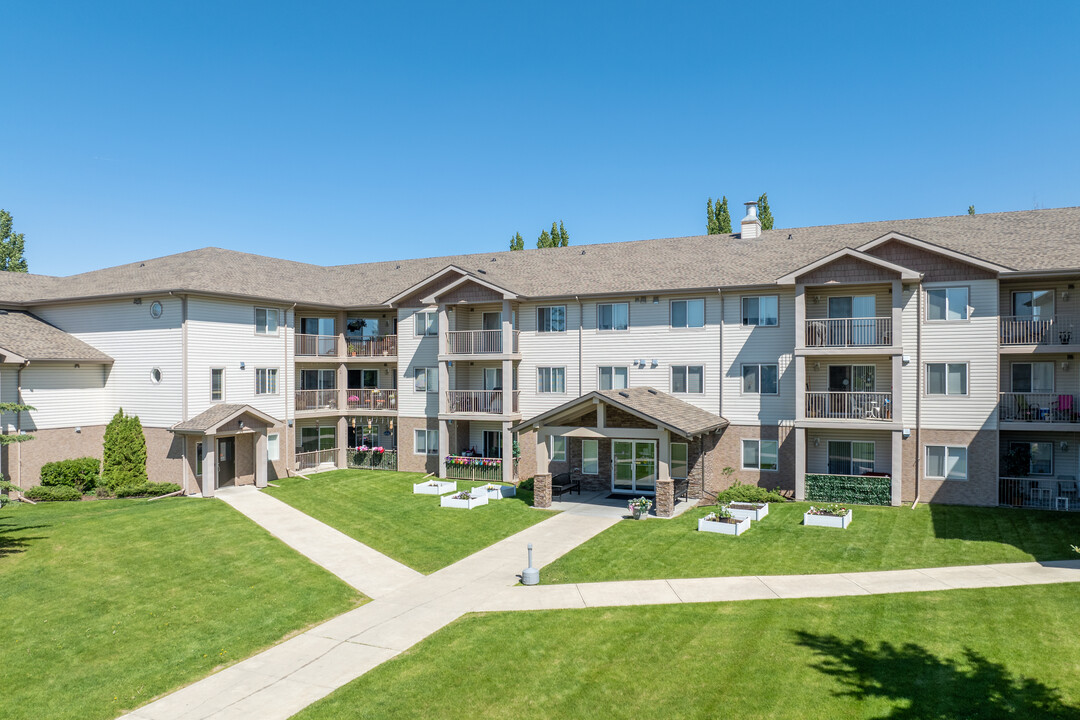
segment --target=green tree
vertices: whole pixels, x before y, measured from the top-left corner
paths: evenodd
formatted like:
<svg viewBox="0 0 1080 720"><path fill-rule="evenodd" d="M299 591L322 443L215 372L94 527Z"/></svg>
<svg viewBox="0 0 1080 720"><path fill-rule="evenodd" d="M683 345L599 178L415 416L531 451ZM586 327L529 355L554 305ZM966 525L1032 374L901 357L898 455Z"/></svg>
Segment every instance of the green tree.
<svg viewBox="0 0 1080 720"><path fill-rule="evenodd" d="M510 245L510 250L515 251L524 249L524 241L519 231L511 238Z"/></svg>
<svg viewBox="0 0 1080 720"><path fill-rule="evenodd" d="M731 219L726 196L723 196L722 201L716 205L715 215L717 226L717 232L720 234L729 234L732 232Z"/></svg>
<svg viewBox="0 0 1080 720"><path fill-rule="evenodd" d="M5 210L0 209L0 270L15 272L28 273L28 266L24 254L24 234L13 232L13 217Z"/></svg>
<svg viewBox="0 0 1080 720"><path fill-rule="evenodd" d="M0 416L9 413L20 413L34 410L35 408L31 406L18 403L6 402L0 402ZM5 434L0 431L0 446L32 440L34 436L29 434Z"/></svg>
<svg viewBox="0 0 1080 720"><path fill-rule="evenodd" d="M969 205L968 210L968 215L975 215L975 206L973 205Z"/></svg>
<svg viewBox="0 0 1080 720"><path fill-rule="evenodd" d="M547 230L543 230L538 238L537 243L537 248L547 248L552 247L552 240L551 236Z"/></svg>
<svg viewBox="0 0 1080 720"><path fill-rule="evenodd" d="M103 452L102 483L113 490L123 486L143 484L148 481L146 466L147 458L146 444L140 420L137 416L126 416L121 408L107 425L104 435Z"/></svg>
<svg viewBox="0 0 1080 720"><path fill-rule="evenodd" d="M762 230L772 230L775 222L768 203L767 193L762 193L758 200L758 215Z"/></svg>
<svg viewBox="0 0 1080 720"><path fill-rule="evenodd" d="M707 201L707 211L706 234L709 235L717 234L719 232L713 205L713 201L710 196Z"/></svg>
<svg viewBox="0 0 1080 720"><path fill-rule="evenodd" d="M559 246L563 247L567 247L569 244L569 235L564 226L563 221L560 220L558 225L559 233Z"/></svg>

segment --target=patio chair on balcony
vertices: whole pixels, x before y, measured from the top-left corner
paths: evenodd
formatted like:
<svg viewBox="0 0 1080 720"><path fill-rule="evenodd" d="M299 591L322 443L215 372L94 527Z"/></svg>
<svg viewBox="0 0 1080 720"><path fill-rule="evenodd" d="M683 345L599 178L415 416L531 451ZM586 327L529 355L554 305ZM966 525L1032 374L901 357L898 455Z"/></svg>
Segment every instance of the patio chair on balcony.
<svg viewBox="0 0 1080 720"><path fill-rule="evenodd" d="M1064 476L1058 476L1058 481L1057 494L1054 501L1055 505L1055 510L1060 505L1067 509L1076 509L1080 508L1080 491L1074 476ZM1062 504L1061 500L1067 501Z"/></svg>
<svg viewBox="0 0 1080 720"><path fill-rule="evenodd" d="M1057 399L1054 403L1053 415L1056 422L1072 422L1073 412L1073 399L1072 395L1059 395Z"/></svg>

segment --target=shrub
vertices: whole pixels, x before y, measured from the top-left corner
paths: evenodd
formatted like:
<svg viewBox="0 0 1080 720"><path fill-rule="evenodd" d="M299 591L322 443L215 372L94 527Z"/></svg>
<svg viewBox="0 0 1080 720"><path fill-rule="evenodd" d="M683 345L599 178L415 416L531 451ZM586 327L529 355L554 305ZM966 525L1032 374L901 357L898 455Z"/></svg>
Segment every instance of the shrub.
<svg viewBox="0 0 1080 720"><path fill-rule="evenodd" d="M182 488L177 484L173 483L153 482L146 482L135 485L126 485L118 487L115 493L117 498L134 497L153 497L167 494L179 491Z"/></svg>
<svg viewBox="0 0 1080 720"><path fill-rule="evenodd" d="M99 481L100 463L96 458L85 457L47 463L42 466L40 473L40 481L42 486L69 486L85 493L93 489Z"/></svg>
<svg viewBox="0 0 1080 720"><path fill-rule="evenodd" d="M518 486L519 491L520 490L531 492L534 490L534 478L529 478L520 482Z"/></svg>
<svg viewBox="0 0 1080 720"><path fill-rule="evenodd" d="M27 498L37 501L76 501L80 500L82 496L78 489L65 485L57 486L36 486L28 489L23 493Z"/></svg>
<svg viewBox="0 0 1080 720"><path fill-rule="evenodd" d="M717 495L717 503L745 502L751 503L785 502L786 498L777 491L742 483L737 481L732 485Z"/></svg>
<svg viewBox="0 0 1080 720"><path fill-rule="evenodd" d="M107 486L103 485L99 485L95 490L95 496L100 499L107 499L113 497L111 490Z"/></svg>
<svg viewBox="0 0 1080 720"><path fill-rule="evenodd" d="M144 484L148 481L146 469L147 451L141 424L137 416L126 416L121 407L105 429L102 477L102 482L113 490L123 486Z"/></svg>

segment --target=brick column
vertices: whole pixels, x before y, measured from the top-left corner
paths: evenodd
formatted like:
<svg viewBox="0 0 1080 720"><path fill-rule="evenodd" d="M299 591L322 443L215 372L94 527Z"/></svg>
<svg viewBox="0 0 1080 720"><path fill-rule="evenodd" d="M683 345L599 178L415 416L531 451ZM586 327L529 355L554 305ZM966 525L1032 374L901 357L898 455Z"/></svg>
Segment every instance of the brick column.
<svg viewBox="0 0 1080 720"><path fill-rule="evenodd" d="M550 508L552 503L552 477L550 473L537 473L534 477L534 493L533 506L539 508Z"/></svg>
<svg viewBox="0 0 1080 720"><path fill-rule="evenodd" d="M656 481L655 506L657 517L669 518L674 516L675 499L674 492L674 481L670 479Z"/></svg>

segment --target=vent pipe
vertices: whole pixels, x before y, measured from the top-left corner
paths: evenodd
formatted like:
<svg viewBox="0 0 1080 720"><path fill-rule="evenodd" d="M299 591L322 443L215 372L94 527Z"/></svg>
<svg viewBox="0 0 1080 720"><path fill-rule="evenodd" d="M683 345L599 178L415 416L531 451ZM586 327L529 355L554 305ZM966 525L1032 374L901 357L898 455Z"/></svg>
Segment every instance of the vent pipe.
<svg viewBox="0 0 1080 720"><path fill-rule="evenodd" d="M745 202L747 215L741 220L741 239L752 239L761 236L761 226L760 221L757 215L757 201Z"/></svg>

